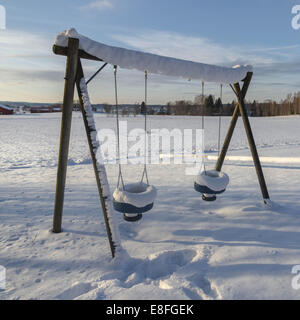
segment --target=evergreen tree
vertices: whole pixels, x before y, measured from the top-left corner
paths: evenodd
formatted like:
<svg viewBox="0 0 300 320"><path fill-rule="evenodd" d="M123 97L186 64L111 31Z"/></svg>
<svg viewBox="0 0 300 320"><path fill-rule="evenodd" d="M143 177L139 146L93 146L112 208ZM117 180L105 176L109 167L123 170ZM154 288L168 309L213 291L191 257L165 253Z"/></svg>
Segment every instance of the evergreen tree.
<svg viewBox="0 0 300 320"><path fill-rule="evenodd" d="M205 115L210 115L214 112L213 108L214 110L214 100L212 95L209 95L205 100L204 109Z"/></svg>
<svg viewBox="0 0 300 320"><path fill-rule="evenodd" d="M141 113L141 108L139 104L137 103L135 103L134 108L134 113L135 117L136 115Z"/></svg>
<svg viewBox="0 0 300 320"><path fill-rule="evenodd" d="M108 114L110 114L112 112L112 108L111 105L110 105L106 103L104 105L104 111Z"/></svg>
<svg viewBox="0 0 300 320"><path fill-rule="evenodd" d="M223 108L223 104L221 98L218 98L215 103L214 108L216 113L221 114L222 114Z"/></svg>
<svg viewBox="0 0 300 320"><path fill-rule="evenodd" d="M142 102L141 107L141 114L145 115L147 110L145 103L146 102Z"/></svg>

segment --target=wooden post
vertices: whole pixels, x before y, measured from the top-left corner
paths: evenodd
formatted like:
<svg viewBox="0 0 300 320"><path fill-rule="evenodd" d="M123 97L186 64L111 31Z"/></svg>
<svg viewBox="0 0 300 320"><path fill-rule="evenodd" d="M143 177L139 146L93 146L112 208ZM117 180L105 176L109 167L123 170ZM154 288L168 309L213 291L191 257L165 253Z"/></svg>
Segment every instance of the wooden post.
<svg viewBox="0 0 300 320"><path fill-rule="evenodd" d="M67 169L68 155L71 127L73 104L74 94L74 90L76 78L78 59L79 40L77 39L70 38L68 44L65 81L64 95L63 104L61 128L60 139L60 144L57 175L57 180L55 202L53 224L53 233L60 233L61 231L64 197L65 185Z"/></svg>
<svg viewBox="0 0 300 320"><path fill-rule="evenodd" d="M251 152L259 182L263 198L266 204L269 197L269 195L266 184L259 157L253 135L251 127L247 113L244 100L250 84L252 78L253 72L248 72L246 77L243 82L245 82L241 91L239 83L233 84L233 90L238 98L238 102L234 112L221 152L216 165L216 170L221 171L226 154L237 122L239 113L241 114L246 132L247 137Z"/></svg>
<svg viewBox="0 0 300 320"><path fill-rule="evenodd" d="M238 102L234 110L234 111L230 125L226 136L224 142L223 146L216 165L216 171L221 171L231 140L234 130L235 129L239 114L239 104L240 106L239 100ZM252 72L248 72L246 78L244 79L244 83L241 94L244 100L245 97L251 81L253 73Z"/></svg>
<svg viewBox="0 0 300 320"><path fill-rule="evenodd" d="M106 229L110 245L111 252L113 258L115 257L116 247L116 242L113 238L112 231L109 221L107 209L107 201L110 199L106 199L103 194L103 191L99 175L99 171L97 165L97 160L93 145L92 136L93 132L95 129L90 127L88 121L87 116L85 111L83 99L80 87L80 81L84 76L84 75L80 59L79 58L78 63L76 85L82 112L86 133L93 165L100 200L102 208Z"/></svg>
<svg viewBox="0 0 300 320"><path fill-rule="evenodd" d="M226 136L224 142L221 152L218 158L218 159L215 170L220 172L222 169L223 164L229 147L234 130L235 129L238 118L239 110L239 105L237 104L234 110L234 111L230 125Z"/></svg>
<svg viewBox="0 0 300 320"><path fill-rule="evenodd" d="M246 108L243 95L242 94L239 84L235 84L234 89L237 95L239 102L239 108L243 121L246 132L247 137L250 148L254 163L259 182L263 198L265 203L270 199L266 184L259 157L253 135Z"/></svg>

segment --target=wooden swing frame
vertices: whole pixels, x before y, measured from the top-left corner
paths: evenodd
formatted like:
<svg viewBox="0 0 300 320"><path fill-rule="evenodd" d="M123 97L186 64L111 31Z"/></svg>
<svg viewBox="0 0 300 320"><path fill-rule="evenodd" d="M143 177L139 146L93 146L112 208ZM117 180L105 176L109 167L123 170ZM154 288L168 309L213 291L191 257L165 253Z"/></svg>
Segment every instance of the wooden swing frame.
<svg viewBox="0 0 300 320"><path fill-rule="evenodd" d="M115 257L116 248L108 215L108 209L107 199L104 194L97 166L97 161L93 146L92 134L94 129L89 126L88 121L83 102L83 95L80 88L80 81L84 76L81 59L97 61L103 61L103 60L93 56L84 51L79 48L79 40L75 38L69 38L68 43L68 47L64 47L53 45L53 52L58 55L66 56L66 67L62 117L57 175L57 179L55 201L53 221L53 232L58 233L62 232L62 221L68 158L70 137L75 86L78 94L86 132L94 170L107 233L111 249L112 257ZM245 105L245 97L251 81L253 73L248 72L241 90L239 83L235 83L232 87L238 99L224 143L216 165L216 170L221 171L240 112L242 117L259 182L263 198L265 203L269 201L269 196L259 157L252 132ZM101 72L100 68L97 73Z"/></svg>

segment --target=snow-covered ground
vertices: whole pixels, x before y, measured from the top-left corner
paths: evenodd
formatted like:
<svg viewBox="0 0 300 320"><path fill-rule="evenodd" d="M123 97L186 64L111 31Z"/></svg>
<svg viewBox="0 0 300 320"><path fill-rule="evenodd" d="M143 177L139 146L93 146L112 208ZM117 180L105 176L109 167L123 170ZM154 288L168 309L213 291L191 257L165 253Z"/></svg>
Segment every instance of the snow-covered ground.
<svg viewBox="0 0 300 320"><path fill-rule="evenodd" d="M158 196L153 210L146 214L141 222L131 224L124 222L119 215L119 224L123 247L127 250L118 260L112 261L82 120L79 113L74 112L63 224L64 233L58 234L51 233L56 174L60 121L60 114L0 116L0 141L0 262L7 270L7 289L0 292L0 299L268 299L300 299L300 292L292 288L292 267L300 263L300 163L291 164L265 163L263 168L273 203L271 209L263 205L254 167L251 162L227 161L223 169L231 178L228 190L213 203L203 202L193 188L193 177L185 175L185 167L181 165L149 165L150 182L158 188ZM300 157L299 116L294 117L250 118L260 156L275 157ZM169 117L155 116L149 118L149 128L201 128L201 117ZM249 151L241 120L239 120L230 149L229 155L249 156ZM214 156L217 147L217 118L206 118L206 152ZM127 182L138 180L143 168L129 165L124 168L124 176ZM96 114L97 128L115 128L115 119ZM112 191L116 185L118 169L115 165L107 165L107 171ZM143 127L143 118L133 118L126 119L130 128ZM224 137L230 118L223 118L222 135ZM208 162L207 167L213 167L214 162Z"/></svg>

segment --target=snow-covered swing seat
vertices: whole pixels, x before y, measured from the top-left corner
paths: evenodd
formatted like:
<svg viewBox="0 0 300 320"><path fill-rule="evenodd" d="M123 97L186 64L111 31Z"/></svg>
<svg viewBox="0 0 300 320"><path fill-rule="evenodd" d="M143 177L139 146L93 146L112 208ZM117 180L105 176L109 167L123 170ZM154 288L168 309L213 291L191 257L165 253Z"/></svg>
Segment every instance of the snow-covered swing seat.
<svg viewBox="0 0 300 320"><path fill-rule="evenodd" d="M216 195L221 194L225 191L229 183L229 177L226 173L217 171L215 170L206 170L201 172L200 172L198 176L197 176L194 184L194 188L197 192L202 193L203 197L203 200L209 201L213 201L216 200Z"/></svg>
<svg viewBox="0 0 300 320"><path fill-rule="evenodd" d="M174 58L122 48L110 46L97 42L77 33L76 29L70 29L60 33L56 38L55 45L63 47L68 47L68 38L75 38L79 39L79 48L90 55L98 58L107 63L126 69L134 69L139 71L157 74L183 78L191 80L201 80L207 82L213 82L223 84L231 84L236 83L242 80L246 77L247 73L252 71L252 66L242 66L238 65L231 68L206 64ZM156 189L152 186L142 183L128 184L123 189L117 188L114 194L114 206L116 210L130 214L138 214L150 210L153 206L153 202L156 196ZM197 176L195 183L195 190L212 199L218 194L224 192L228 184L229 180L228 176L224 173L212 170L207 171L205 170Z"/></svg>
<svg viewBox="0 0 300 320"><path fill-rule="evenodd" d="M148 212L153 208L154 204L157 194L157 190L154 186L141 182L136 183L130 183L126 184L124 189L121 187L116 188L113 195L113 201L114 209L119 212L124 213L124 219L128 221L136 221L141 219L142 214Z"/></svg>

